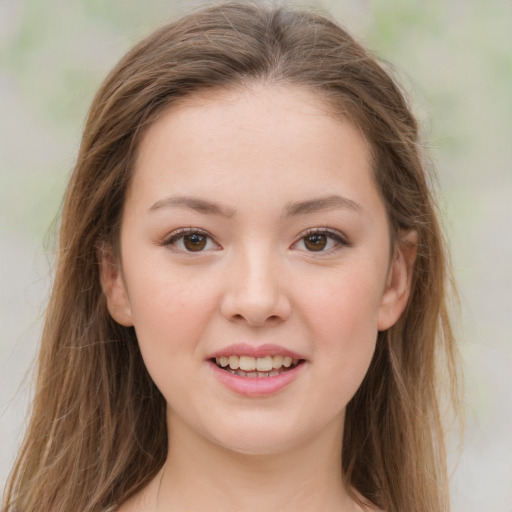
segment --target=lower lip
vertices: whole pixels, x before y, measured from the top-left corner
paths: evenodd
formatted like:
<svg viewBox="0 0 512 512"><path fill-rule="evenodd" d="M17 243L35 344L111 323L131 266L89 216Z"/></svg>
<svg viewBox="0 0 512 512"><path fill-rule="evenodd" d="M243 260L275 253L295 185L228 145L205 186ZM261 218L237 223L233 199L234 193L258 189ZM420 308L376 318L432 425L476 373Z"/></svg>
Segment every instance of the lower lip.
<svg viewBox="0 0 512 512"><path fill-rule="evenodd" d="M280 391L296 379L304 369L305 363L301 361L297 366L278 375L267 377L259 377L253 378L234 375L228 371L221 369L214 363L209 360L209 364L215 375L221 383L231 390L240 395L247 396L268 396L276 393Z"/></svg>

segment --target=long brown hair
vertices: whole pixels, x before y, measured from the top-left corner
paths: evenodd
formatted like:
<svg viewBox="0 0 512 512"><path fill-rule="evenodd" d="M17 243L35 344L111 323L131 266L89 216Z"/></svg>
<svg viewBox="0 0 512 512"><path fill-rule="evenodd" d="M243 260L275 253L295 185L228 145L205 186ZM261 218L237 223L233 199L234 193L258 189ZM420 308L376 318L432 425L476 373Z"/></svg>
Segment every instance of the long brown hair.
<svg viewBox="0 0 512 512"><path fill-rule="evenodd" d="M422 159L417 124L400 90L376 59L330 18L312 12L245 2L229 2L204 7L160 29L132 49L106 78L90 108L74 173L68 186L62 213L56 274L42 338L36 391L29 428L5 495L3 511L99 511L120 503L145 486L163 465L167 452L165 401L145 370L133 328L120 327L108 314L99 279L98 254L105 244L117 248L125 191L130 180L141 135L160 113L194 92L258 82L300 85L318 93L332 108L333 113L349 120L360 130L371 146L374 177L386 206L394 238L402 228L418 231L418 249L409 304L397 324L379 335L376 351L367 376L347 408L342 463L347 484L387 512L441 512L449 509L448 484L439 399L439 377L444 368L455 404L457 396L456 348L447 312L448 261L430 184L429 172Z"/></svg>

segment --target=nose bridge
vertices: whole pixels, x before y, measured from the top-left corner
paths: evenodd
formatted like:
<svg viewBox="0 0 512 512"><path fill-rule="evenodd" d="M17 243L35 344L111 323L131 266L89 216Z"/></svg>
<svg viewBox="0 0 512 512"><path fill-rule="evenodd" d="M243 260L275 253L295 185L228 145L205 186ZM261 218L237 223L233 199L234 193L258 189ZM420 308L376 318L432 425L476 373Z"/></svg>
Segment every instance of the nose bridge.
<svg viewBox="0 0 512 512"><path fill-rule="evenodd" d="M257 243L253 242L236 251L231 262L223 306L224 315L230 319L243 319L252 325L261 325L268 321L274 322L286 319L289 314L290 307L283 281L279 256L269 243Z"/></svg>

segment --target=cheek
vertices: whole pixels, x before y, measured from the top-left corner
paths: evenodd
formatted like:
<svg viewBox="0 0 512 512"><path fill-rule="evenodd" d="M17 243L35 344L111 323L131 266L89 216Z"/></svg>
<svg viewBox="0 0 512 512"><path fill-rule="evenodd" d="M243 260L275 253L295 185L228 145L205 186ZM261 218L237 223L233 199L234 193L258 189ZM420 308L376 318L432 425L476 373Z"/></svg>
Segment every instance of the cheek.
<svg viewBox="0 0 512 512"><path fill-rule="evenodd" d="M303 282L302 291L297 293L302 297L302 308L312 329L324 331L326 335L321 337L332 341L342 339L347 342L354 337L364 336L364 333L376 333L378 313L382 296L382 288L380 284L383 279L381 275L367 267L356 269L347 267L324 277L321 281Z"/></svg>
<svg viewBox="0 0 512 512"><path fill-rule="evenodd" d="M303 304L304 315L308 324L315 348L315 358L323 361L324 374L332 376L325 381L328 391L339 398L339 394L343 393L342 401L347 402L353 396L363 379L367 371L374 353L377 336L377 320L381 294L375 284L377 280L375 273L363 270L359 271L353 270L347 273L339 272L336 279L326 280L323 287L318 282L316 287L309 286L310 292L307 299Z"/></svg>
<svg viewBox="0 0 512 512"><path fill-rule="evenodd" d="M160 272L156 269L150 272L146 271L138 273L136 278L129 285L129 293L134 325L140 348L149 371L156 381L157 377L153 372L168 373L170 365L183 367L199 343L202 334L213 314L218 301L214 284L198 277L194 278L183 273Z"/></svg>
<svg viewBox="0 0 512 512"><path fill-rule="evenodd" d="M137 271L131 273L132 279L128 284L128 293L136 326L150 324L155 325L155 331L157 325L173 325L193 328L205 312L210 310L215 301L216 287L214 280L196 271L189 271L175 268L165 260L156 264L147 263L134 266ZM190 318L196 318L196 322L190 322Z"/></svg>

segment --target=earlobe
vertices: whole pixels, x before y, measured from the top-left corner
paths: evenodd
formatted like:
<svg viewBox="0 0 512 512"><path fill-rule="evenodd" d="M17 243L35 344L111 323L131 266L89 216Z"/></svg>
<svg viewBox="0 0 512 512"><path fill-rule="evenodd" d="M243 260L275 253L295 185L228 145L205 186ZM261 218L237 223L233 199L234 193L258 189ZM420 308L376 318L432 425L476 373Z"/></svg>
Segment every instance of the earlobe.
<svg viewBox="0 0 512 512"><path fill-rule="evenodd" d="M98 250L98 258L100 266L100 283L107 302L107 307L111 316L115 321L124 326L133 326L132 315L130 304L121 272L116 258L111 247L104 244Z"/></svg>
<svg viewBox="0 0 512 512"><path fill-rule="evenodd" d="M417 252L418 237L416 230L411 230L406 232L401 232L400 239L396 244L392 260L390 266L385 290L382 299L378 315L377 327L380 332L386 330L395 324L406 307L410 295L413 270Z"/></svg>

